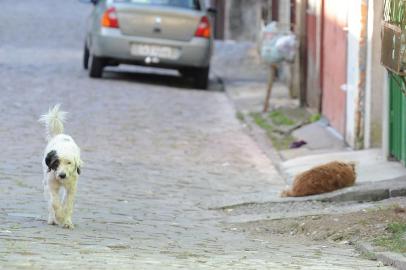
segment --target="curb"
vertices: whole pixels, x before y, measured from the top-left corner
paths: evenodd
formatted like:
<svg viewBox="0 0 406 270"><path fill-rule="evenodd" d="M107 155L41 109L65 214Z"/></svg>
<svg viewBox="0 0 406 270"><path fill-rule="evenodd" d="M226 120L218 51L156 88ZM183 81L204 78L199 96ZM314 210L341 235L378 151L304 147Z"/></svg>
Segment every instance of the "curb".
<svg viewBox="0 0 406 270"><path fill-rule="evenodd" d="M391 179L374 182L366 182L350 187L346 188L322 195L318 195L316 199L321 201L328 202L334 202L357 201L363 202L374 201L378 201L394 197L406 196L406 176L402 176Z"/></svg>
<svg viewBox="0 0 406 270"><path fill-rule="evenodd" d="M245 118L244 119L246 126L245 131L246 129L247 134L251 136L254 140L260 147L260 148L265 154L272 162L277 170L284 180L286 184L288 177L283 171L280 166L280 163L283 161L278 152L274 148L271 141L264 130L255 124L254 122L248 114L244 114ZM226 80L222 80L224 88L224 91L232 104L236 112L240 111L229 92L229 84Z"/></svg>
<svg viewBox="0 0 406 270"><path fill-rule="evenodd" d="M362 202L368 202L379 201L394 197L406 196L406 177L398 177L393 179L376 182L366 182L350 187L345 188L328 193L303 197L288 197L284 198L275 196L263 197L258 199L254 199L240 198L240 201L234 198L233 203L229 204L223 204L219 203L216 205L208 208L214 210L219 210L229 208L235 208L255 204L278 203L303 202L310 201L333 202L347 202L351 201Z"/></svg>
<svg viewBox="0 0 406 270"><path fill-rule="evenodd" d="M406 257L400 254L392 252L377 252L371 244L363 242L356 242L355 245L356 249L362 254L370 259L381 261L384 265L396 267L398 269L402 270L406 270Z"/></svg>

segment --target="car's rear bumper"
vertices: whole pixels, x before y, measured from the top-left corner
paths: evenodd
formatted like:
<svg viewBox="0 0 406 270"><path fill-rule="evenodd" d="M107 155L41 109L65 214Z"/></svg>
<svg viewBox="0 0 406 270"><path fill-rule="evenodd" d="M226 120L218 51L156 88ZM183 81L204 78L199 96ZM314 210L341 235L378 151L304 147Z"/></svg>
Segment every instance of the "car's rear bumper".
<svg viewBox="0 0 406 270"><path fill-rule="evenodd" d="M159 63L149 64L152 66L156 66L173 68L194 67L209 67L212 48L212 43L210 40L203 38L193 38L189 41L176 41L164 39L158 39L139 37L128 36L121 34L120 30L116 29L101 28L99 33L91 35L89 42L90 42L89 46L92 54L101 57L105 57L120 63L131 63L144 65L148 65L145 61L146 56L138 56L131 54L131 45L135 43L175 47L180 49L180 56L176 59L170 59L160 58Z"/></svg>

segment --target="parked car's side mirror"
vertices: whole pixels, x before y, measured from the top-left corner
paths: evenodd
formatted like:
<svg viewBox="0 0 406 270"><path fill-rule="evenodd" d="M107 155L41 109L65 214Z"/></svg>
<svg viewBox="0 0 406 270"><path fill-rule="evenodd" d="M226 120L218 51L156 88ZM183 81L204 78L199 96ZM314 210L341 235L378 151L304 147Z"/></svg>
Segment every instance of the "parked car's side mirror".
<svg viewBox="0 0 406 270"><path fill-rule="evenodd" d="M209 13L216 14L217 12L216 8L210 7L208 8L207 9L208 14Z"/></svg>
<svg viewBox="0 0 406 270"><path fill-rule="evenodd" d="M97 4L99 0L79 0L79 2L84 3L91 3L95 5Z"/></svg>

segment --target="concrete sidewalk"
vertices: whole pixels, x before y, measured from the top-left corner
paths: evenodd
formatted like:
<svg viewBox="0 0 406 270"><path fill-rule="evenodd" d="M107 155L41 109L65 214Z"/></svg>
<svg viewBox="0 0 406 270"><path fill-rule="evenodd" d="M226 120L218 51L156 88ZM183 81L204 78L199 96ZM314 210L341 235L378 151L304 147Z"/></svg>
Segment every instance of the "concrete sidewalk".
<svg viewBox="0 0 406 270"><path fill-rule="evenodd" d="M315 166L334 160L355 161L357 165L357 181L355 186L351 188L340 190L338 198L344 198L349 201L352 195L355 201L359 195L365 194L372 187L383 191L393 186L403 189L406 184L406 168L399 162L387 160L380 149L370 149L358 151L354 151L347 147L342 139L328 124L322 117L319 121L305 125L295 130L292 134L297 140L303 140L308 143L300 148L277 151L272 146L270 140L262 129L255 124L252 120L248 119L249 131L255 138L263 150L275 163L287 184L291 184L293 179L296 174ZM213 58L214 68L213 72L224 81L227 94L232 101L237 111L247 115L252 112L261 112L267 88L268 67L263 64L256 53L257 48L253 44L225 42L216 44L216 53ZM299 106L298 100L290 99L288 89L285 84L277 80L274 84L272 95L270 101L270 108L274 109ZM290 198L281 199L277 191L273 190L272 192L266 191L262 194L253 196L245 195L239 198L227 199L241 205L250 202L257 202L291 200ZM311 200L332 197L334 193L306 197L298 200ZM346 193L351 194L350 198L342 194ZM391 186L387 186L390 182Z"/></svg>
<svg viewBox="0 0 406 270"><path fill-rule="evenodd" d="M267 220L276 220L308 216L329 215L336 213L348 213L362 211L383 205L387 205L389 201L394 199L384 200L393 197L406 196L406 169L400 162L388 161L380 149L370 149L358 151L354 151L348 147L336 132L329 126L327 121L322 118L318 121L301 127L292 132L293 137L308 143L301 148L276 151L265 131L255 123L248 114L262 111L267 87L267 67L263 65L255 54L255 46L234 44L234 49L230 49L233 45L225 43L216 47L218 57L213 57L216 64L215 74L223 79L226 92L239 114L244 116L244 121L248 127L247 131L252 135L265 154L272 160L287 184L291 184L295 175L312 167L334 160L355 161L357 165L357 180L354 186L323 194L305 197L289 198L282 198L278 195L282 188L277 190L275 185L259 193L247 194L236 196L228 195L224 196L223 201L214 202L213 208L222 209L229 214L227 222L231 224L250 224ZM406 269L406 258L400 254L391 252L383 252L368 243L356 242L357 250L364 255L376 259L386 265L391 265L399 269ZM279 81L275 81L270 102L270 109L289 108L300 106L298 100L290 99L287 87ZM238 57L231 56L232 60L223 58L229 56L221 51L233 51ZM220 65L227 62L225 66Z"/></svg>
<svg viewBox="0 0 406 270"><path fill-rule="evenodd" d="M380 149L368 149L366 150L338 152L334 152L304 156L288 160L280 163L280 169L286 174L288 183L291 183L295 175L320 164L336 160L349 161L354 161L357 165L357 178L356 183L377 182L404 176L406 180L406 169L399 162L389 161L385 159Z"/></svg>

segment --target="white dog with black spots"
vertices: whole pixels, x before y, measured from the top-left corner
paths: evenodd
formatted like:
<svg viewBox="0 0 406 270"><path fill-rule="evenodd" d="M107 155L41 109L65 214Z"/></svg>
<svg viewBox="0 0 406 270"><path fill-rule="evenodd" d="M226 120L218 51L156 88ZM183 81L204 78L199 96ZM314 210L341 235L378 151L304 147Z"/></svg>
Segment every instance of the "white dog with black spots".
<svg viewBox="0 0 406 270"><path fill-rule="evenodd" d="M70 135L63 134L64 127L63 123L67 113L59 110L60 105L58 104L39 119L45 124L48 143L46 147L43 160L44 178L43 182L44 188L44 193L48 201L48 207L49 211L48 220L48 224L55 225L60 225L66 228L73 229L72 216L78 179L81 171L82 161L80 157L80 149Z"/></svg>

